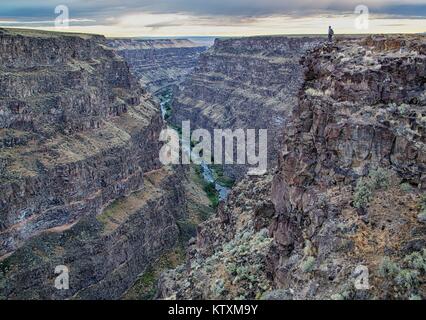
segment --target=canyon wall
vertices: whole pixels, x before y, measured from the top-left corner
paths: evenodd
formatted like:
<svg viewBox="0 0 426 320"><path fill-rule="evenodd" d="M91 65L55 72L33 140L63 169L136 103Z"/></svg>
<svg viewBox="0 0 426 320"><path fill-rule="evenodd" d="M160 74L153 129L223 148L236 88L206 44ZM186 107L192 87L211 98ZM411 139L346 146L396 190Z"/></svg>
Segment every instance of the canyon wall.
<svg viewBox="0 0 426 320"><path fill-rule="evenodd" d="M323 44L305 53L300 61L300 70L304 70L302 85L296 94L297 103L285 127L281 127L283 143L279 153L277 170L273 176L245 178L235 187L226 203L220 207L214 218L200 226L196 242L189 248L187 264L164 274L159 284L158 297L184 299L369 299L426 299L426 249L425 144L426 86L426 42L424 36L399 36L343 37L331 44ZM265 45L272 46L265 38Z"/></svg>
<svg viewBox="0 0 426 320"><path fill-rule="evenodd" d="M147 88L148 91L154 93L166 87L180 83L195 66L200 54L208 48L185 39L163 39L149 40L127 39L113 39L108 41L109 46L115 49L129 64L132 72L140 81L143 87Z"/></svg>
<svg viewBox="0 0 426 320"><path fill-rule="evenodd" d="M180 127L185 120L190 120L193 129L203 128L213 132L213 129L268 129L268 154L272 168L276 163L276 156L280 140L279 135L297 101L297 92L303 82L303 71L298 62L303 53L318 44L320 40L314 37L252 37L237 39L217 39L214 45L205 53L201 55L197 66L184 82L176 95L172 105L172 116L171 120L175 125ZM243 177L247 170L246 166L225 166L226 172L229 176L239 179Z"/></svg>
<svg viewBox="0 0 426 320"><path fill-rule="evenodd" d="M127 63L108 46L105 38L97 36L0 29L0 165L0 297L10 299L25 298L49 299L54 298L119 298L145 268L162 254L176 245L179 237L179 231L176 220L184 217L184 201L179 187L180 171L161 167L159 161L159 134L164 125L157 105L131 75ZM70 290L61 291L54 288L55 268L59 265L66 265L70 271Z"/></svg>

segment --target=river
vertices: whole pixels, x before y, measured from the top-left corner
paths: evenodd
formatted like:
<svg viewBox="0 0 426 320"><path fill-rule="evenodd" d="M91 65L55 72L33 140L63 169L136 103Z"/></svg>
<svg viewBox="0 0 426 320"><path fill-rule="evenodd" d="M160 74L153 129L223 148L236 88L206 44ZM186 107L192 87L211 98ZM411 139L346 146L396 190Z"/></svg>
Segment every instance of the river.
<svg viewBox="0 0 426 320"><path fill-rule="evenodd" d="M221 185L215 178L215 173L213 169L203 162L200 166L201 166L202 177L206 183L214 183L215 188L218 194L220 201L225 201L230 193L230 188ZM163 120L167 122L167 118L166 116L169 110L168 110L167 106L171 103L172 99L172 94L170 90L167 91L159 95L160 99L160 104L161 112ZM191 144L186 141L182 141L182 146L187 146ZM188 153L192 152L190 149L186 149L182 151Z"/></svg>

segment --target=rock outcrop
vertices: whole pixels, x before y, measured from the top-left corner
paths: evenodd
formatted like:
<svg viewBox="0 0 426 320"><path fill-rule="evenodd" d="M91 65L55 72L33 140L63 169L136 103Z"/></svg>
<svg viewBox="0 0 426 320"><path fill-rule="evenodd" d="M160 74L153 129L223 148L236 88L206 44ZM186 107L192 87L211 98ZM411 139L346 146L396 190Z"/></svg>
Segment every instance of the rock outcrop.
<svg viewBox="0 0 426 320"><path fill-rule="evenodd" d="M421 36L374 36L340 39L335 43L322 45L306 53L301 60L305 79L298 95L298 102L284 130L282 148L279 155L278 168L267 191L269 178L244 180L238 185L215 219L199 227L197 242L190 248L186 265L164 275L159 287L159 298L238 298L291 299L426 299L426 238L425 153L426 71L425 38Z"/></svg>
<svg viewBox="0 0 426 320"><path fill-rule="evenodd" d="M147 88L149 92L154 93L166 87L179 84L196 65L199 55L207 49L206 47L185 39L163 39L149 40L127 39L114 39L108 41L108 44L118 52L128 63L133 73L140 81L143 87Z"/></svg>
<svg viewBox="0 0 426 320"><path fill-rule="evenodd" d="M179 172L160 167L159 159L159 134L164 125L157 105L131 75L127 63L110 48L104 37L3 29L0 33L0 159L0 192L0 298L12 298L118 298L144 269L164 252L171 249L178 242L179 230L175 220L183 217L184 198L177 187L180 183ZM60 291L54 288L55 268L58 264L70 268L70 290Z"/></svg>
<svg viewBox="0 0 426 320"><path fill-rule="evenodd" d="M202 128L213 132L213 129L268 129L268 154L272 168L276 163L279 141L278 136L297 101L297 93L303 82L303 71L298 62L300 58L307 50L312 48L319 43L320 39L313 37L253 37L237 39L217 39L213 47L201 55L197 66L184 82L175 97L172 106L172 122L177 126L181 126L183 121L190 120L193 129ZM241 179L247 171L246 166L226 166L226 173L233 178Z"/></svg>

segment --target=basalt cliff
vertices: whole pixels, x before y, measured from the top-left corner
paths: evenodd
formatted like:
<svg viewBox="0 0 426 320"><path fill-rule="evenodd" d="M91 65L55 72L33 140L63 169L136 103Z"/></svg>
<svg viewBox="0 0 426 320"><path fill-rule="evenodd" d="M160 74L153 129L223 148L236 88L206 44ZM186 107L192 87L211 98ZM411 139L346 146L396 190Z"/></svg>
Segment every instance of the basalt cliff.
<svg viewBox="0 0 426 320"><path fill-rule="evenodd" d="M128 64L109 47L106 38L97 36L0 29L0 228L0 299L59 299L78 298L93 299L119 299L134 282L150 265L177 245L180 235L177 220L185 217L181 171L161 166L158 159L160 145L159 134L164 125L158 107L130 73ZM69 290L58 290L55 286L55 269L64 265L69 271Z"/></svg>
<svg viewBox="0 0 426 320"><path fill-rule="evenodd" d="M197 237L188 250L187 263L163 275L158 290L158 298L200 299L424 299L426 295L426 201L425 190L426 166L425 123L426 107L426 41L424 36L371 36L367 37L340 37L333 43L322 43L304 53L299 60L292 63L298 71L300 88L292 86L295 105L286 122L280 122L281 134L276 133L281 141L276 172L263 177L246 177L234 187L227 202L221 205L214 217L200 226ZM250 56L244 66L237 62L219 64L212 51L203 56L200 71L190 77L192 89L185 91L186 101L180 95L180 105L186 110L195 105L195 116L199 121L216 123L225 120L227 101L236 99L227 86L215 87L216 79L224 77L206 71L220 64L227 71L228 83L243 75L247 83L269 81L260 87L272 90L270 101L275 102L287 78L280 74L280 67L257 69L265 59L258 57L254 62ZM240 62L250 55L245 52L243 43L254 43L254 39L220 42L215 50L239 50ZM276 48L282 40L260 38L256 40L257 48ZM260 115L264 111L245 104L247 114L254 110ZM225 55L232 61L234 55Z"/></svg>
<svg viewBox="0 0 426 320"><path fill-rule="evenodd" d="M127 61L133 73L140 81L143 86L150 92L154 93L167 87L179 84L191 71L196 66L199 55L207 49L205 46L197 44L187 39L157 39L149 40L127 39L112 39L107 42L121 56Z"/></svg>

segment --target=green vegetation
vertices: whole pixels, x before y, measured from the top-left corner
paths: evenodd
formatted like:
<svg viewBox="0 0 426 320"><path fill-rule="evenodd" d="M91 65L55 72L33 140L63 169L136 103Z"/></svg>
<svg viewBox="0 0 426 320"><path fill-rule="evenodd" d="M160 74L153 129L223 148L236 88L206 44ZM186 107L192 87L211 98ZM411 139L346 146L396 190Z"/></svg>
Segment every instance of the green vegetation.
<svg viewBox="0 0 426 320"><path fill-rule="evenodd" d="M421 271L425 273L426 273L426 249L423 249L423 254L420 252L414 252L404 258L404 262L406 263L409 268Z"/></svg>
<svg viewBox="0 0 426 320"><path fill-rule="evenodd" d="M165 89L167 90L162 91L159 95L160 102L163 104L163 107L165 111L165 120L169 119L171 117L172 109L171 107L172 103L173 90L170 88Z"/></svg>
<svg viewBox="0 0 426 320"><path fill-rule="evenodd" d="M201 166L194 166L196 175L199 177L199 180L211 203L211 205L215 210L219 204L219 195L215 187L215 183L209 183L205 181L202 174L202 170Z"/></svg>
<svg viewBox="0 0 426 320"><path fill-rule="evenodd" d="M402 269L395 278L395 281L399 286L404 287L407 289L410 289L415 288L419 281L419 279L418 281L419 272L415 270L406 269Z"/></svg>
<svg viewBox="0 0 426 320"><path fill-rule="evenodd" d="M215 184L213 183L208 183L206 182L204 186L204 190L206 193L213 207L213 208L217 208L217 207L219 203L219 198L218 193L215 188Z"/></svg>
<svg viewBox="0 0 426 320"><path fill-rule="evenodd" d="M213 284L211 290L216 297L221 297L225 290L225 283L223 279L217 279Z"/></svg>
<svg viewBox="0 0 426 320"><path fill-rule="evenodd" d="M102 213L96 216L96 219L104 225L109 224L107 223L123 210L122 207L125 201L125 198L119 198L115 200L102 212Z"/></svg>
<svg viewBox="0 0 426 320"><path fill-rule="evenodd" d="M228 188L232 188L235 183L235 180L229 177L228 177L224 174L223 167L222 165L212 165L212 169L213 171L214 177L217 183L224 187Z"/></svg>
<svg viewBox="0 0 426 320"><path fill-rule="evenodd" d="M355 289L352 282L345 283L338 293L331 295L330 299L331 298L333 300L352 300L354 297L355 293Z"/></svg>
<svg viewBox="0 0 426 320"><path fill-rule="evenodd" d="M418 216L419 221L424 222L426 222L426 195L422 195L420 202L420 212Z"/></svg>
<svg viewBox="0 0 426 320"><path fill-rule="evenodd" d="M141 288L139 295L140 299L145 300L152 300L154 297L156 289L155 282L156 284L156 277L154 269L151 267L138 279L139 285Z"/></svg>
<svg viewBox="0 0 426 320"><path fill-rule="evenodd" d="M375 191L381 189L385 189L389 187L390 179L390 174L388 170L381 168L377 168L376 170L372 170L368 176L360 178L357 183L355 190L354 197L354 206L357 208L365 208L371 200L373 196Z"/></svg>
<svg viewBox="0 0 426 320"><path fill-rule="evenodd" d="M395 291L395 297L403 297L411 299L420 296L419 290L420 290L422 279L426 274L426 248L421 251L414 252L404 257L399 263L392 261L389 257L385 257L382 262L379 269L379 273L381 277L388 279L393 282Z"/></svg>
<svg viewBox="0 0 426 320"><path fill-rule="evenodd" d="M314 257L310 256L301 264L301 268L302 272L306 273L310 273L314 270L315 264L316 261Z"/></svg>
<svg viewBox="0 0 426 320"><path fill-rule="evenodd" d="M382 277L395 277L400 271L400 267L388 257L385 257L382 262L379 269L379 272Z"/></svg>
<svg viewBox="0 0 426 320"><path fill-rule="evenodd" d="M400 186L401 190L404 192L408 193L413 191L413 187L408 183L402 183Z"/></svg>

